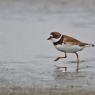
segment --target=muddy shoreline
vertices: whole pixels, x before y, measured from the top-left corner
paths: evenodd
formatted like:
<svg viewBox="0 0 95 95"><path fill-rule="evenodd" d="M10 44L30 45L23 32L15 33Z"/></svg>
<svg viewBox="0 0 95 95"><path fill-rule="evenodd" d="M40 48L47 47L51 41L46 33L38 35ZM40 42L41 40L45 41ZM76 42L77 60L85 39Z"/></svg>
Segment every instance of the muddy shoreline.
<svg viewBox="0 0 95 95"><path fill-rule="evenodd" d="M3 87L1 88L0 89L0 95L95 95L95 91L93 90L85 90L73 88L69 89L68 88L66 89L59 88L61 89L59 89L55 87L53 88L48 88L50 89L46 88L45 89L43 88L28 88L14 87L11 88Z"/></svg>

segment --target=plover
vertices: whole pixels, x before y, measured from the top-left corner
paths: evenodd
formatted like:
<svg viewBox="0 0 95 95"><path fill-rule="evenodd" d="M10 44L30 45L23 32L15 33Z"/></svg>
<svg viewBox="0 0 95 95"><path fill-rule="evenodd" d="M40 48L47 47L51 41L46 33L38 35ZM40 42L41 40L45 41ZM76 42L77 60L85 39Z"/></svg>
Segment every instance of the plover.
<svg viewBox="0 0 95 95"><path fill-rule="evenodd" d="M76 55L77 59L77 66L76 70L78 73L79 69L79 58L78 51L82 51L84 48L92 46L93 47L95 47L95 45L87 43L82 42L72 37L65 35L62 34L58 32L52 32L51 31L50 36L47 40L51 40L56 49L60 51L65 53L65 55L64 57L58 57L53 61L57 61L62 58L67 58L67 54L66 53L74 53Z"/></svg>

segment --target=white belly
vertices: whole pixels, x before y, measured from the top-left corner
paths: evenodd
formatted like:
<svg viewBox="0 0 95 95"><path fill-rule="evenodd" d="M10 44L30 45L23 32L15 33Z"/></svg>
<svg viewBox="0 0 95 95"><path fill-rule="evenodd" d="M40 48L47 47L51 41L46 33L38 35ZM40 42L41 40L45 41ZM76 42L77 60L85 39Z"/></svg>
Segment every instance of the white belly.
<svg viewBox="0 0 95 95"><path fill-rule="evenodd" d="M77 45L71 45L67 44L64 44L60 45L56 45L55 48L60 51L70 53L72 53L80 51L85 48L83 47L81 47Z"/></svg>

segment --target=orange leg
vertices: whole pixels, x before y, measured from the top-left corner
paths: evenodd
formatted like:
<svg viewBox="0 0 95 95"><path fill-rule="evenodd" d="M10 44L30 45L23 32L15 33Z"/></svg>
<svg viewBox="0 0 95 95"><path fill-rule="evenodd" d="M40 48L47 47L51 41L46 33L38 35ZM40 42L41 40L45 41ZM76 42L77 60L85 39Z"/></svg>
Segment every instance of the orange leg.
<svg viewBox="0 0 95 95"><path fill-rule="evenodd" d="M57 61L62 58L67 58L66 52L65 51L65 56L63 57L58 57L53 61Z"/></svg>
<svg viewBox="0 0 95 95"><path fill-rule="evenodd" d="M76 70L78 73L79 69L79 57L78 53L75 53L77 57L77 66Z"/></svg>

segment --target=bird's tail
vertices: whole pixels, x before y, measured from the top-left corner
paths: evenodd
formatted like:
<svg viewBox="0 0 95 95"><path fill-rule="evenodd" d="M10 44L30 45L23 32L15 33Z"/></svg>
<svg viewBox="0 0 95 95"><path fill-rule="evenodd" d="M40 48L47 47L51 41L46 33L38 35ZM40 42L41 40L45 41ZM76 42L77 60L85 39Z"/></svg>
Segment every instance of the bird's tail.
<svg viewBox="0 0 95 95"><path fill-rule="evenodd" d="M95 45L93 44L85 44L86 47L92 47L90 46L95 47Z"/></svg>
<svg viewBox="0 0 95 95"><path fill-rule="evenodd" d="M80 46L90 47L92 47L90 46L95 47L95 45L94 44L82 43L81 42Z"/></svg>

